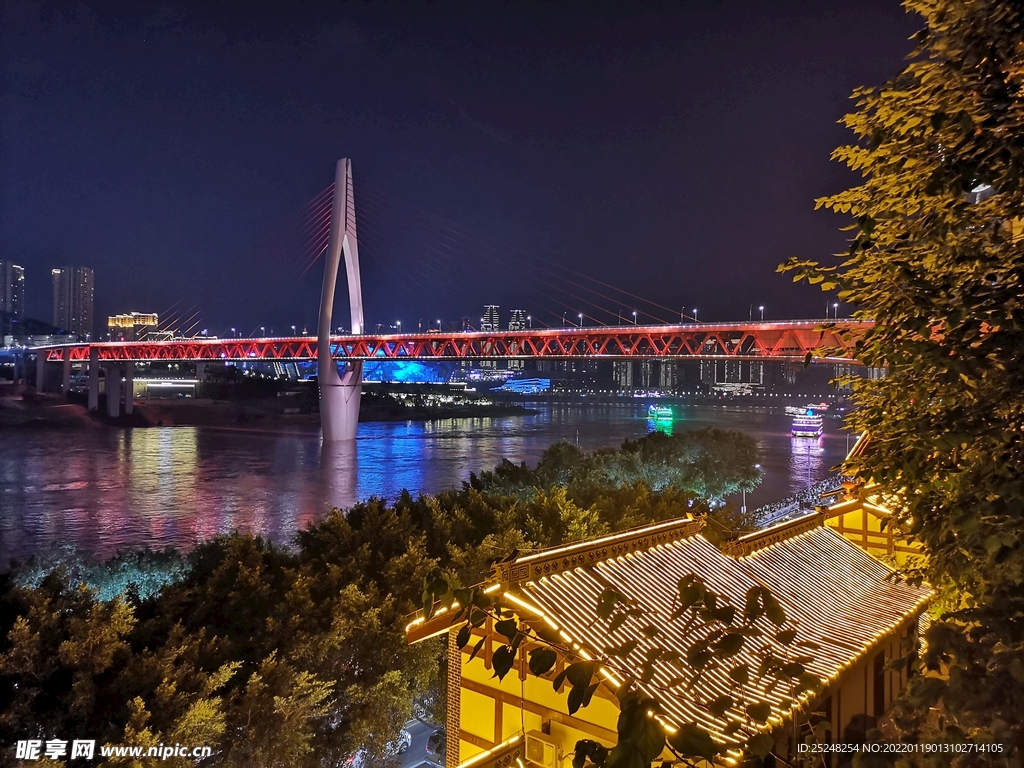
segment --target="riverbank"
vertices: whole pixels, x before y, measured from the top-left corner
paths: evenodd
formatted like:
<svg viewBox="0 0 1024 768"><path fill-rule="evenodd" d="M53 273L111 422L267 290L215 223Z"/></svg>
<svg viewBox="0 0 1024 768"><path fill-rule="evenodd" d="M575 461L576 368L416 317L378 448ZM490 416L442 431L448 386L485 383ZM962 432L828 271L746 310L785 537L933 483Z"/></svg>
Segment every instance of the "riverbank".
<svg viewBox="0 0 1024 768"><path fill-rule="evenodd" d="M0 398L0 429L85 428L94 429L104 425L142 427L188 426L207 427L253 425L272 430L293 427L319 427L319 413L283 407L279 398L227 401L191 398L135 401L133 415L111 419L103 413L89 414L84 406L66 402L58 395L33 395L23 398ZM364 397L360 409L360 422L433 421L447 419L533 415L538 412L513 403L464 403L445 405L416 404L408 405L385 397Z"/></svg>

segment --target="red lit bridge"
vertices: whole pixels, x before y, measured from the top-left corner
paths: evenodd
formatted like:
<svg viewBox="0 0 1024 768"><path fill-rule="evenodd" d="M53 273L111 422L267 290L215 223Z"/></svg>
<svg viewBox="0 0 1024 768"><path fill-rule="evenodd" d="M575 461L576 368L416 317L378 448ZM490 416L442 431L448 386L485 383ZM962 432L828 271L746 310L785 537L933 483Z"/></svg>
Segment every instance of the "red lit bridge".
<svg viewBox="0 0 1024 768"><path fill-rule="evenodd" d="M665 359L804 360L808 353L823 352L825 361L852 361L853 343L872 323L852 320L827 321L807 320L800 321L725 323L551 329L501 332L425 333L337 336L331 337L331 356L337 361L394 360L575 359L584 358L622 359L637 358ZM46 362L88 362L92 357L99 362L188 361L307 361L317 359L318 345L316 337L297 337L242 339L214 339L198 338L150 342L104 342L46 347L38 351Z"/></svg>

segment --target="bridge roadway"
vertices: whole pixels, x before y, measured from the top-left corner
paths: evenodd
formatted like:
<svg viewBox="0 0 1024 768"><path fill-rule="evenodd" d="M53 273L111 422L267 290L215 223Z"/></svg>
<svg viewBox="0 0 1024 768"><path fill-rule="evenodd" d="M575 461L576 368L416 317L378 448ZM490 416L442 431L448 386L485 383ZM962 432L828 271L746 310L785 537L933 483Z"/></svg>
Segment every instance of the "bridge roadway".
<svg viewBox="0 0 1024 768"><path fill-rule="evenodd" d="M331 337L332 356L337 360L424 360L632 358L663 359L804 360L808 353L826 349L825 361L852 362L855 341L873 324L869 321L842 320L824 321L819 319L769 322L721 323L541 329L489 332L370 334ZM46 362L88 362L93 355L98 362L188 361L305 361L317 359L318 343L314 336L274 338L224 339L195 338L166 341L100 342L42 347L38 349Z"/></svg>

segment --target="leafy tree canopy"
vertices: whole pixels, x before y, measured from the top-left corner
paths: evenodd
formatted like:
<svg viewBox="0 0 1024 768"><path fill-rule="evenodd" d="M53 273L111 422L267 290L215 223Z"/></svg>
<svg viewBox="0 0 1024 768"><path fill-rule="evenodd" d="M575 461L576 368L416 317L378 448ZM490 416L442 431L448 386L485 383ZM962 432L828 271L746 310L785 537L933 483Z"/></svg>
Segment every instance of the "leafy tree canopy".
<svg viewBox="0 0 1024 768"><path fill-rule="evenodd" d="M857 343L856 357L869 366L889 366L887 379L857 382L851 426L871 434L871 447L846 470L884 484L899 525L923 546L927 564L909 575L949 589L951 607L927 632L926 672L909 690L907 732L940 739L1001 739L1024 751L1024 372L1020 361L1024 342L1024 90L1024 6L1005 0L906 0L905 6L925 19L906 69L884 85L855 91L856 111L843 119L858 141L835 150L834 157L864 177L862 182L817 204L852 218L850 248L832 265L794 260L783 267L858 307L856 317L875 320L875 327Z"/></svg>

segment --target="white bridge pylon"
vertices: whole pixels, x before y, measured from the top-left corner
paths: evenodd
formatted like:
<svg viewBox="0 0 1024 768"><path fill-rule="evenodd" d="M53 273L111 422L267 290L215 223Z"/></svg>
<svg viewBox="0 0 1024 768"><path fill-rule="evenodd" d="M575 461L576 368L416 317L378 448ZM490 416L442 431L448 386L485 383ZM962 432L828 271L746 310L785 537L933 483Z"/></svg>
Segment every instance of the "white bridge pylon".
<svg viewBox="0 0 1024 768"><path fill-rule="evenodd" d="M340 159L337 164L332 207L330 233L326 260L319 318L317 355L322 433L324 443L354 440L358 423L363 361L348 361L345 374L340 376L331 351L331 335L334 298L341 256L344 254L348 287L351 321L351 333L357 335L363 332L363 311L359 265L351 163L350 159Z"/></svg>

